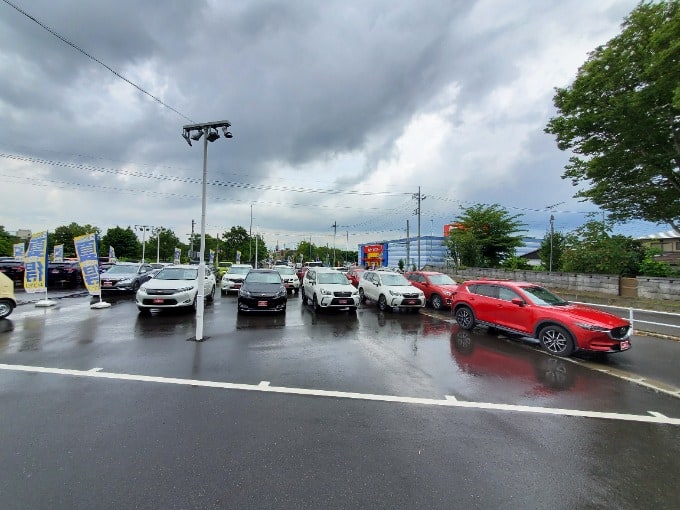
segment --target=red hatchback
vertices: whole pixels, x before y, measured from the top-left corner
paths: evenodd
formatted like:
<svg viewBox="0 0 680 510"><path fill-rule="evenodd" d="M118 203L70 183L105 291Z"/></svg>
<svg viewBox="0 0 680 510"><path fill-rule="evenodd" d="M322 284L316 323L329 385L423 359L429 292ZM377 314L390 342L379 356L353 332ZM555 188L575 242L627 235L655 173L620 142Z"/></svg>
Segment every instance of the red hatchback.
<svg viewBox="0 0 680 510"><path fill-rule="evenodd" d="M355 288L358 287L358 283L361 278L361 275L367 270L360 267L353 267L346 273L346 277Z"/></svg>
<svg viewBox="0 0 680 510"><path fill-rule="evenodd" d="M410 283L424 292L427 302L436 310L450 307L453 293L457 290L458 285L452 278L445 274L439 272L421 271L408 272L404 275L410 282Z"/></svg>
<svg viewBox="0 0 680 510"><path fill-rule="evenodd" d="M611 353L624 351L630 348L631 325L627 320L594 308L570 303L534 283L506 281L476 280L460 284L453 297L452 309L457 322L461 328L470 330L478 324L537 339L546 351L559 356L568 356L577 350Z"/></svg>

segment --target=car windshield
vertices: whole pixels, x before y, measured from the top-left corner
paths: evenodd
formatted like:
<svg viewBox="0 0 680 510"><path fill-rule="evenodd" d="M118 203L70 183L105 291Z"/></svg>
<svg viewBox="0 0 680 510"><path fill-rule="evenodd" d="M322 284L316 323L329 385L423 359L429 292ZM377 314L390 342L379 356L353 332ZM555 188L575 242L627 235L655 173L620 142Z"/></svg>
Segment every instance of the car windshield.
<svg viewBox="0 0 680 510"><path fill-rule="evenodd" d="M246 278L246 282L251 283L258 283L279 284L281 283L281 279L280 275L276 272L250 272Z"/></svg>
<svg viewBox="0 0 680 510"><path fill-rule="evenodd" d="M130 265L114 265L106 272L109 274L136 274L138 271L138 266Z"/></svg>
<svg viewBox="0 0 680 510"><path fill-rule="evenodd" d="M198 275L198 269L190 268L192 269L180 268L165 268L158 273L155 277L156 280L193 280L197 279Z"/></svg>
<svg viewBox="0 0 680 510"><path fill-rule="evenodd" d="M346 277L341 273L337 272L330 272L326 273L324 272L318 272L317 275L317 279L319 284L332 284L347 285L348 281Z"/></svg>
<svg viewBox="0 0 680 510"><path fill-rule="evenodd" d="M564 306L569 304L568 302L544 288L537 286L532 286L530 287L522 287L523 291L530 296L533 303L540 306Z"/></svg>
<svg viewBox="0 0 680 510"><path fill-rule="evenodd" d="M296 275L296 273L294 269L289 267L283 266L279 266L281 267L276 267L276 271L280 273L278 274L285 275Z"/></svg>
<svg viewBox="0 0 680 510"><path fill-rule="evenodd" d="M232 274L247 274L250 270L252 268L246 267L238 267L232 266L228 269L227 273Z"/></svg>
<svg viewBox="0 0 680 510"><path fill-rule="evenodd" d="M432 275L429 275L430 283L437 285L456 285L456 282L449 276L445 274L436 274Z"/></svg>
<svg viewBox="0 0 680 510"><path fill-rule="evenodd" d="M408 280L402 275L398 274L382 274L381 279L383 284L389 286L408 286L409 284Z"/></svg>

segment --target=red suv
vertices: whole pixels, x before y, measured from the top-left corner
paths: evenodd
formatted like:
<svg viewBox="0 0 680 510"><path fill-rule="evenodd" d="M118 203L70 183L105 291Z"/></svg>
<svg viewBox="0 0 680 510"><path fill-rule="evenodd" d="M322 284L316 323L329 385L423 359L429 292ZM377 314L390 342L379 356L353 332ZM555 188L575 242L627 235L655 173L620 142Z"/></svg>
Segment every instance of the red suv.
<svg viewBox="0 0 680 510"><path fill-rule="evenodd" d="M452 310L460 327L469 330L478 325L488 326L512 333L538 339L542 347L550 353L560 356L568 356L577 350L612 353L628 350L631 346L630 339L631 329L629 321L594 308L569 303L546 289L532 283L500 280L477 280L465 282L459 286L453 297Z"/></svg>
<svg viewBox="0 0 680 510"><path fill-rule="evenodd" d="M445 307L447 308L451 306L451 298L458 286L456 282L448 275L439 272L421 271L408 272L404 275L410 282L410 283L424 292L427 302L430 303L433 309L439 310Z"/></svg>

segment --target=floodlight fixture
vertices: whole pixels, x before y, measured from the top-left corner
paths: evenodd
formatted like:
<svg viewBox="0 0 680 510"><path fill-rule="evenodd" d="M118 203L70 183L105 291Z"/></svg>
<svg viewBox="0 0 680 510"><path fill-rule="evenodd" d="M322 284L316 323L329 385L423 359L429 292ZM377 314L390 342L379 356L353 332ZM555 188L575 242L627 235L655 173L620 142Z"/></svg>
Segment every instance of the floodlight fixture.
<svg viewBox="0 0 680 510"><path fill-rule="evenodd" d="M190 133L188 131L184 130L182 134L182 136L191 147L192 145L190 137Z"/></svg>
<svg viewBox="0 0 680 510"><path fill-rule="evenodd" d="M210 130L207 136L207 140L210 142L214 142L216 140L220 138L219 134L216 129L214 129L214 128Z"/></svg>
<svg viewBox="0 0 680 510"><path fill-rule="evenodd" d="M231 138L233 137L232 133L228 131L228 127L230 126L222 126L222 128L223 134L225 138Z"/></svg>
<svg viewBox="0 0 680 510"><path fill-rule="evenodd" d="M195 134L191 136L191 140L192 139L196 141L200 140L200 139L203 135L203 130L201 129L202 130L198 130Z"/></svg>

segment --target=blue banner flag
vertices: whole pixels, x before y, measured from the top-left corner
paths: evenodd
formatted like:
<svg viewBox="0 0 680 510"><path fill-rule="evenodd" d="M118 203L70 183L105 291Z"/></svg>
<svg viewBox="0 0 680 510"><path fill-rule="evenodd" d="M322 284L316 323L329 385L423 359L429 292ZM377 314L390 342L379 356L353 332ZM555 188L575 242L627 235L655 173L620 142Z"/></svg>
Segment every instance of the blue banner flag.
<svg viewBox="0 0 680 510"><path fill-rule="evenodd" d="M63 244L61 245L55 245L54 247L53 262L63 262Z"/></svg>
<svg viewBox="0 0 680 510"><path fill-rule="evenodd" d="M181 249L179 248L175 248L174 253L174 264L178 264L180 263Z"/></svg>
<svg viewBox="0 0 680 510"><path fill-rule="evenodd" d="M109 257L109 261L112 262L116 259L115 250L113 246L109 246L108 257Z"/></svg>
<svg viewBox="0 0 680 510"><path fill-rule="evenodd" d="M99 271L99 265L97 247L97 235L93 233L75 237L74 242L79 263L82 273L85 286L89 293L95 297L101 294Z"/></svg>
<svg viewBox="0 0 680 510"><path fill-rule="evenodd" d="M240 262L241 254L241 252L237 250L235 259L237 264L241 263Z"/></svg>
<svg viewBox="0 0 680 510"><path fill-rule="evenodd" d="M24 258L24 264L25 268L24 277L24 288L27 293L46 292L47 242L47 230L33 235L30 240L28 248Z"/></svg>
<svg viewBox="0 0 680 510"><path fill-rule="evenodd" d="M25 247L23 241L22 243L18 243L13 245L13 255L15 259L19 260L23 260L25 253Z"/></svg>
<svg viewBox="0 0 680 510"><path fill-rule="evenodd" d="M214 264L214 261L215 251L211 249L209 251L209 264L212 265Z"/></svg>

